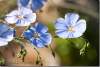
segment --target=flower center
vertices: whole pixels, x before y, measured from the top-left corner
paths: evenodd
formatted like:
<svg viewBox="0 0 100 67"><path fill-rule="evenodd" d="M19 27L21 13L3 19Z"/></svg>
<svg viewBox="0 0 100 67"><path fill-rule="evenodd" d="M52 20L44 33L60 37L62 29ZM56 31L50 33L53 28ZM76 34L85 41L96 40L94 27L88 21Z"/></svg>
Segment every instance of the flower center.
<svg viewBox="0 0 100 67"><path fill-rule="evenodd" d="M74 32L75 31L73 26L69 26L68 31L70 32Z"/></svg>
<svg viewBox="0 0 100 67"><path fill-rule="evenodd" d="M24 16L18 15L17 18L22 19L24 18Z"/></svg>
<svg viewBox="0 0 100 67"><path fill-rule="evenodd" d="M33 36L35 39L40 38L40 34L36 32Z"/></svg>

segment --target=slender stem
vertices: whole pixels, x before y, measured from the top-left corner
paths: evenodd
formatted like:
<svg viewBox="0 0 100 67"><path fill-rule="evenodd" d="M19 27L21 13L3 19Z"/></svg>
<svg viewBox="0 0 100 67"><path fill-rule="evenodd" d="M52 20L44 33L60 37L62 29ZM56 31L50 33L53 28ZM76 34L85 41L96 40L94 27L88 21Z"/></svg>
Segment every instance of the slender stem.
<svg viewBox="0 0 100 67"><path fill-rule="evenodd" d="M43 66L42 59L40 55L40 53L36 47L32 45L32 49L33 47L37 54L37 59L36 64L39 64L41 61L41 66ZM29 43L30 43L28 40L26 41Z"/></svg>
<svg viewBox="0 0 100 67"><path fill-rule="evenodd" d="M21 57L22 58L22 62L24 62L24 59L27 53L27 52L24 47L23 44L25 44L21 41L19 40L21 39L15 38L14 41L20 44L20 46L21 50L19 54L19 59Z"/></svg>
<svg viewBox="0 0 100 67"><path fill-rule="evenodd" d="M42 66L43 65L41 57L39 51L34 47L33 47L36 52L37 52L37 57L38 55L37 60L39 64L38 57L40 59L41 65Z"/></svg>
<svg viewBox="0 0 100 67"><path fill-rule="evenodd" d="M48 47L51 51L53 56L55 57L55 53L52 48L50 44Z"/></svg>

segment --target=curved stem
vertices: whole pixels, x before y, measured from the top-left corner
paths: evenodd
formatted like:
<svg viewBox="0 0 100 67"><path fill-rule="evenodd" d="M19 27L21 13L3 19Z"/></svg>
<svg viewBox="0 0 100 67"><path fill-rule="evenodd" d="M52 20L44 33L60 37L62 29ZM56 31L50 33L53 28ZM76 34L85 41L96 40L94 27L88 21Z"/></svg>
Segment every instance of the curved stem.
<svg viewBox="0 0 100 67"><path fill-rule="evenodd" d="M43 66L42 60L39 52L35 47L33 47L36 52L37 52L37 57L38 55L37 59L36 64L39 64L41 61L41 66Z"/></svg>
<svg viewBox="0 0 100 67"><path fill-rule="evenodd" d="M54 57L55 59L55 53L52 48L50 44L49 46L47 47L51 50L52 54Z"/></svg>
<svg viewBox="0 0 100 67"><path fill-rule="evenodd" d="M19 40L21 39L15 38L14 41L18 43L19 43L21 50L18 54L18 57L23 59L22 60L24 63L24 59L27 53L27 52L24 46L22 45L25 44L21 41Z"/></svg>

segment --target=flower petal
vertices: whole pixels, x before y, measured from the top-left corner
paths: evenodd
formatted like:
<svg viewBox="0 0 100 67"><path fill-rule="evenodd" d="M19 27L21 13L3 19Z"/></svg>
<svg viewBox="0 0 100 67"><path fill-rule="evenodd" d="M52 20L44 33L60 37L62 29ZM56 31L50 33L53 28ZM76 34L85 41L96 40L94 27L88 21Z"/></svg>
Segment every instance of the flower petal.
<svg viewBox="0 0 100 67"><path fill-rule="evenodd" d="M16 10L13 11L6 15L5 21L7 21L7 23L12 24L17 23L15 22L19 19L16 17L18 15L18 11Z"/></svg>
<svg viewBox="0 0 100 67"><path fill-rule="evenodd" d="M56 20L55 27L57 29L67 30L66 29L66 24L64 19L63 18L59 18Z"/></svg>
<svg viewBox="0 0 100 67"><path fill-rule="evenodd" d="M78 32L74 32L73 35L72 39L73 38L76 38L82 36L82 33Z"/></svg>
<svg viewBox="0 0 100 67"><path fill-rule="evenodd" d="M43 5L42 1L44 0L39 1L41 0L32 0L32 8L33 12L35 12L40 9Z"/></svg>
<svg viewBox="0 0 100 67"><path fill-rule="evenodd" d="M33 36L30 40L31 43L37 47L40 48L44 47L44 46L43 43L44 45L43 41L42 41L39 39L34 39Z"/></svg>
<svg viewBox="0 0 100 67"><path fill-rule="evenodd" d="M16 24L16 26L29 26L31 23L26 19L22 19L24 20L18 20Z"/></svg>
<svg viewBox="0 0 100 67"><path fill-rule="evenodd" d="M11 41L12 41L14 37L13 38L13 33L12 35L8 35L6 39L6 41L10 42Z"/></svg>
<svg viewBox="0 0 100 67"><path fill-rule="evenodd" d="M52 37L50 33L44 33L46 34L42 34L40 38L43 42L44 40L44 45L50 45L52 41Z"/></svg>
<svg viewBox="0 0 100 67"><path fill-rule="evenodd" d="M0 24L0 36L9 29L9 26L5 24L1 23Z"/></svg>
<svg viewBox="0 0 100 67"><path fill-rule="evenodd" d="M18 15L18 11L16 10L13 11L6 15L8 17L13 16L17 16Z"/></svg>
<svg viewBox="0 0 100 67"><path fill-rule="evenodd" d="M13 38L14 34L14 30L12 29L9 30L3 33L2 34L0 37L4 38L6 41L11 41Z"/></svg>
<svg viewBox="0 0 100 67"><path fill-rule="evenodd" d="M65 30L57 30L56 32L57 36L58 36L64 39L67 38L68 38L69 32L68 32Z"/></svg>
<svg viewBox="0 0 100 67"><path fill-rule="evenodd" d="M31 16L33 14L32 10L28 8L23 7L18 10L18 11L20 14L21 15L25 16L30 14Z"/></svg>
<svg viewBox="0 0 100 67"><path fill-rule="evenodd" d="M46 33L48 30L48 28L43 24L39 22L35 24L36 31L39 33Z"/></svg>
<svg viewBox="0 0 100 67"><path fill-rule="evenodd" d="M6 17L5 20L5 22L6 20L8 24L13 24L17 22L15 21L19 20L14 16L8 16L10 17Z"/></svg>
<svg viewBox="0 0 100 67"><path fill-rule="evenodd" d="M0 46L6 46L8 43L5 39L1 38L0 39Z"/></svg>
<svg viewBox="0 0 100 67"><path fill-rule="evenodd" d="M26 6L28 5L29 1L30 0L19 0L19 3L21 3L21 5L25 7Z"/></svg>
<svg viewBox="0 0 100 67"><path fill-rule="evenodd" d="M69 25L74 26L75 25L79 18L79 15L75 13L69 13L65 15L65 20L68 26L71 26Z"/></svg>
<svg viewBox="0 0 100 67"><path fill-rule="evenodd" d="M36 44L37 42L36 46L39 48L45 47L44 44L45 44L42 40L38 39L36 39Z"/></svg>
<svg viewBox="0 0 100 67"><path fill-rule="evenodd" d="M31 39L34 33L33 34L30 30L26 30L28 31L25 31L23 35L24 35L25 38L29 40L30 39Z"/></svg>
<svg viewBox="0 0 100 67"><path fill-rule="evenodd" d="M26 19L31 23L35 22L36 20L36 13L31 13L33 14L29 14L24 18Z"/></svg>
<svg viewBox="0 0 100 67"><path fill-rule="evenodd" d="M86 21L83 19L82 19L78 21L75 26L75 30L76 32L80 32L81 34L85 32L86 28Z"/></svg>

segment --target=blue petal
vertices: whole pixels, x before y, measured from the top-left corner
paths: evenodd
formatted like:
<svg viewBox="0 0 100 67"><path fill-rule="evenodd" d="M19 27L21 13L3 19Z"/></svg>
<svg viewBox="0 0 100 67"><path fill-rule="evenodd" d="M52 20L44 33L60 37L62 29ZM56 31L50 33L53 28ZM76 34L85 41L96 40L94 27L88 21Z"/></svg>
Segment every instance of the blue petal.
<svg viewBox="0 0 100 67"><path fill-rule="evenodd" d="M14 34L13 31L14 30L9 30L3 33L2 34L0 37L5 38L10 35Z"/></svg>
<svg viewBox="0 0 100 67"><path fill-rule="evenodd" d="M74 26L78 20L79 19L79 15L75 13L69 13L65 15L65 20L68 26Z"/></svg>
<svg viewBox="0 0 100 67"><path fill-rule="evenodd" d="M41 41L43 40L37 39L36 42L37 44L35 45L39 48L45 47L45 44L44 46L45 42Z"/></svg>
<svg viewBox="0 0 100 67"><path fill-rule="evenodd" d="M75 38L74 34L72 33L74 32L67 32L69 33L67 37L68 38Z"/></svg>
<svg viewBox="0 0 100 67"><path fill-rule="evenodd" d="M28 30L26 31L25 31L23 35L24 35L25 38L29 40L33 37L33 33L29 30Z"/></svg>
<svg viewBox="0 0 100 67"><path fill-rule="evenodd" d="M47 33L43 34L42 34L40 38L44 43L44 45L48 45L51 44L52 40L52 38L51 34Z"/></svg>
<svg viewBox="0 0 100 67"><path fill-rule="evenodd" d="M39 39L34 39L33 36L30 40L31 43L37 47L40 48L44 47L44 42L43 41Z"/></svg>
<svg viewBox="0 0 100 67"><path fill-rule="evenodd" d="M73 38L76 38L82 36L82 33L78 32L74 32L73 35L72 39Z"/></svg>
<svg viewBox="0 0 100 67"><path fill-rule="evenodd" d="M2 35L2 33L6 32L9 28L9 26L5 24L1 23L0 24L0 35Z"/></svg>
<svg viewBox="0 0 100 67"><path fill-rule="evenodd" d="M48 28L43 24L39 22L35 24L36 31L39 33L46 33L48 30Z"/></svg>
<svg viewBox="0 0 100 67"><path fill-rule="evenodd" d="M76 32L84 33L86 29L86 21L82 19L80 20L76 23L75 28L74 28Z"/></svg>
<svg viewBox="0 0 100 67"><path fill-rule="evenodd" d="M32 8L33 12L37 12L36 11L42 8L43 4L44 1L47 1L45 0L32 0Z"/></svg>
<svg viewBox="0 0 100 67"><path fill-rule="evenodd" d="M68 38L69 32L68 32L65 30L57 30L56 32L57 36L58 36L64 39L67 38Z"/></svg>
<svg viewBox="0 0 100 67"><path fill-rule="evenodd" d="M56 20L55 27L57 29L59 29L66 30L66 26L67 26L64 19L63 18L59 18Z"/></svg>
<svg viewBox="0 0 100 67"><path fill-rule="evenodd" d="M23 5L21 6L25 6L24 7L28 5L29 1L30 0L20 0L20 3Z"/></svg>
<svg viewBox="0 0 100 67"><path fill-rule="evenodd" d="M36 28L33 26L32 26L28 29L33 33L35 33L36 32Z"/></svg>

